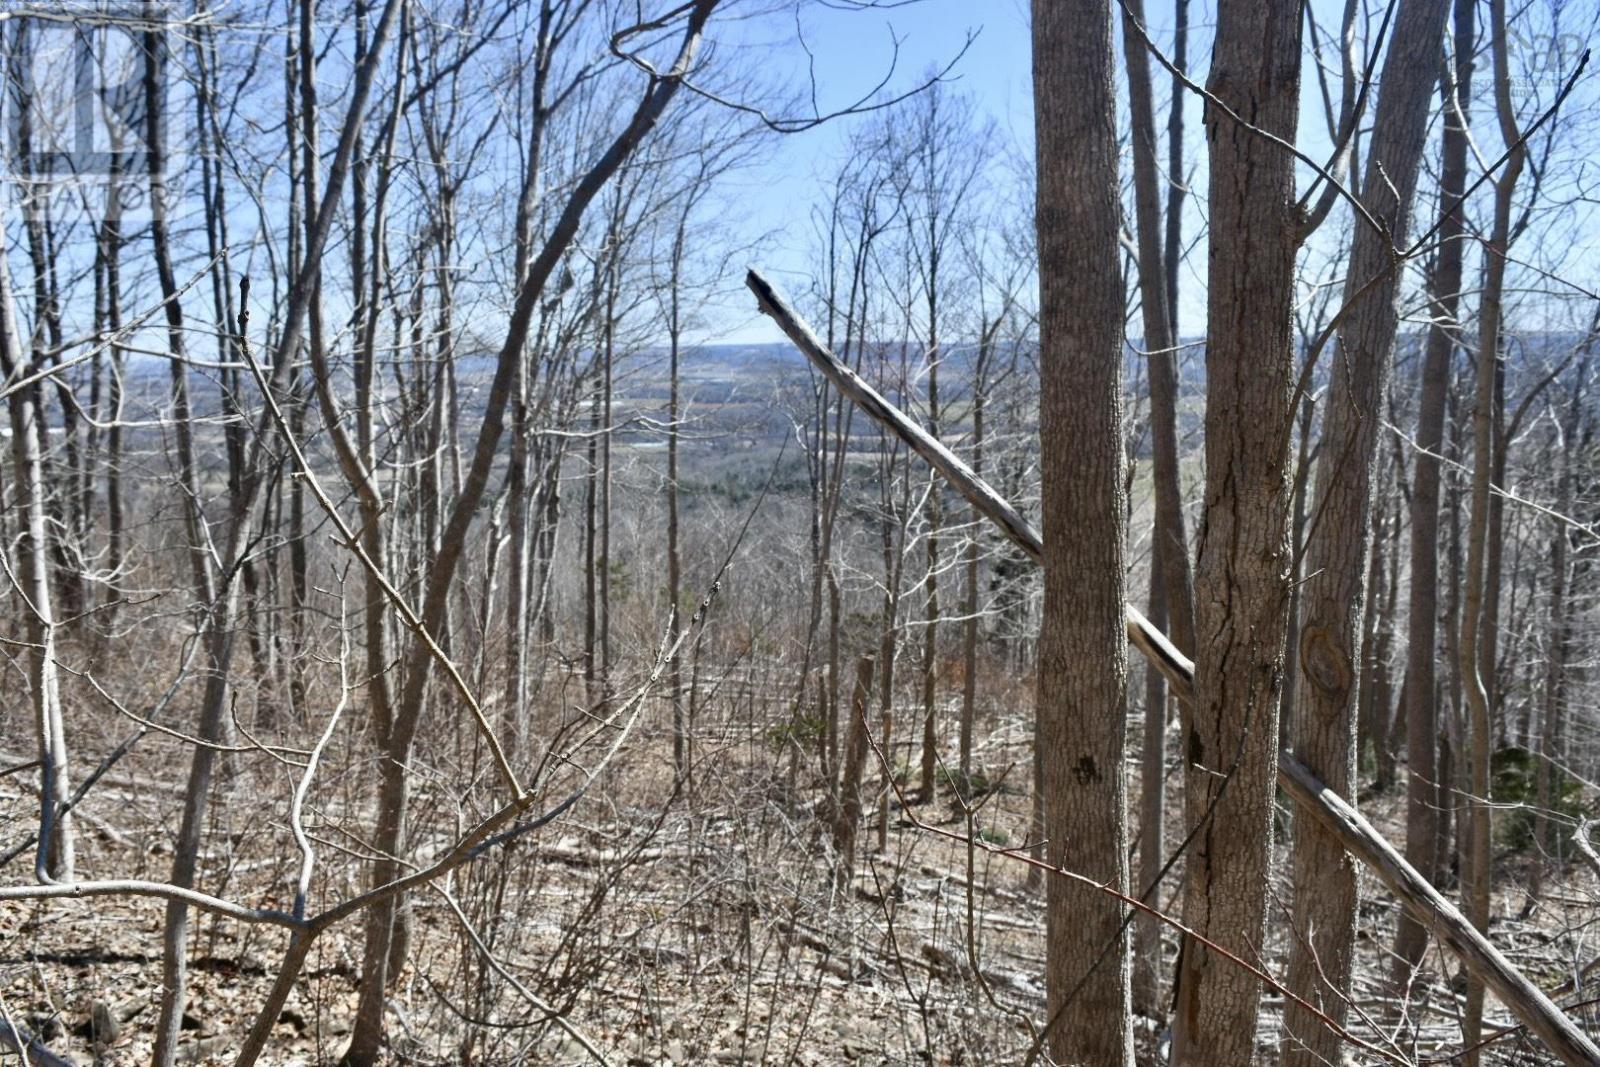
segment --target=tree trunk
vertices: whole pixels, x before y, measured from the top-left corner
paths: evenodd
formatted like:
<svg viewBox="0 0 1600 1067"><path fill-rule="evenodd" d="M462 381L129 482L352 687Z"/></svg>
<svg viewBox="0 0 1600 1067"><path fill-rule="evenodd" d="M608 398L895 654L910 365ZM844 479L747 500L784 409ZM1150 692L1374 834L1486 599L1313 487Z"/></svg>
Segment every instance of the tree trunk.
<svg viewBox="0 0 1600 1067"><path fill-rule="evenodd" d="M967 790L972 768L972 751L977 702L980 558L981 542L981 517L973 510L973 531L968 534L964 548L965 585L962 612L964 617L962 643L963 685L959 727L958 758L962 788ZM985 430L986 383L984 379L987 354L980 350L974 374L972 404L973 471L982 477Z"/></svg>
<svg viewBox="0 0 1600 1067"><path fill-rule="evenodd" d="M1186 744L1186 818L1197 830L1186 877L1184 919L1190 929L1250 959L1263 943L1284 639L1290 580L1288 449L1293 430L1294 351L1291 324L1299 214L1294 201L1294 156L1261 137L1260 129L1293 144L1298 110L1301 9L1289 0L1247 0L1220 8L1209 88L1236 115L1248 115L1252 129L1208 103L1205 122L1210 153L1206 461L1206 500L1195 579L1196 627L1195 711ZM1256 980L1190 939L1182 951L1173 1042L1173 1062L1234 1067L1254 1061L1259 992Z"/></svg>
<svg viewBox="0 0 1600 1067"><path fill-rule="evenodd" d="M941 505L942 480L935 476L928 494L926 508L928 527L926 546L926 613L921 665L922 733L919 797L924 802L931 801L936 793L936 777L938 733L936 720L938 632L940 613L939 593ZM937 436L940 411L938 368L943 357L938 333L938 236L930 232L930 243L927 312L929 316L929 339L926 355L929 363L927 393L929 431Z"/></svg>
<svg viewBox="0 0 1600 1067"><path fill-rule="evenodd" d="M169 349L170 396L177 449L179 490L182 500L185 537L195 602L209 606L216 596L197 472L187 377L184 319L172 257L166 209L168 200L162 86L166 57L165 34L158 28L144 34L143 88L145 96L145 133L148 168L151 241L167 329ZM152 0L146 0L146 16L159 21L160 13Z"/></svg>
<svg viewBox="0 0 1600 1067"><path fill-rule="evenodd" d="M1499 361L1506 260L1509 248L1514 189L1527 158L1516 122L1509 68L1505 1L1491 0L1494 89L1502 136L1510 153L1504 169L1494 183L1494 213L1490 237L1485 249L1485 275L1480 306L1476 389L1472 420L1474 444L1470 516L1465 538L1467 555L1460 630L1459 667L1468 708L1469 840L1463 874L1467 918L1482 932L1488 929L1492 890L1490 763L1493 743L1490 680L1481 642L1485 621L1493 615L1485 605L1491 520L1491 479L1494 471L1493 426ZM1473 977L1468 983L1463 1030L1467 1067L1477 1067L1482 1051L1476 1047L1483 1026L1484 983Z"/></svg>
<svg viewBox="0 0 1600 1067"><path fill-rule="evenodd" d="M835 858L835 882L841 887L848 887L853 873L856 839L863 808L861 786L868 746L866 717L871 696L874 662L872 656L863 656L858 661L840 785L840 803L833 831Z"/></svg>
<svg viewBox="0 0 1600 1067"><path fill-rule="evenodd" d="M1336 793L1354 797L1358 684L1372 519L1372 477L1399 313L1400 273L1393 248L1408 241L1412 200L1423 150L1448 0L1401 0L1383 71L1361 199L1368 212L1384 225L1381 231L1357 220L1344 291L1343 322L1332 353L1331 380L1318 461L1313 527L1306 550L1298 655L1301 678L1292 740L1296 755ZM1355 865L1337 840L1313 824L1297 822L1292 854L1295 924L1301 934L1290 941L1289 987L1341 1027L1348 1012L1357 905ZM1338 1059L1341 1040L1330 1026L1297 1003L1285 1009L1284 1064L1288 1067L1309 1067Z"/></svg>
<svg viewBox="0 0 1600 1067"><path fill-rule="evenodd" d="M196 733L204 741L215 741L224 733L228 673L237 608L238 584L232 577L245 552L254 505L267 480L264 461L275 424L265 412L256 423L251 459L241 486L230 498L228 534L218 570L221 583L207 609L203 633L209 670ZM163 946L163 993L153 1061L160 1067L170 1067L175 1055L185 996L188 907L176 900L167 906ZM195 749L173 861L171 884L191 888L196 876L199 846L216 750L203 744ZM349 168L354 147L354 130L359 126L374 77L376 61L401 5L400 0L388 0L374 35L374 50L355 72L339 143L329 170L329 200L336 199ZM287 383L311 292L310 280L303 268L294 279L271 364L269 388L280 392ZM319 260L331 228L333 213L324 201L302 257L309 263ZM147 96L153 96L162 33L158 27L147 34L145 68ZM152 128L148 144L152 174L159 174L159 109L151 107L146 117ZM240 331L243 335L246 303L242 293ZM238 338L238 352L243 356L245 341Z"/></svg>
<svg viewBox="0 0 1600 1067"><path fill-rule="evenodd" d="M1290 540L1294 561L1293 583L1291 589L1285 649L1297 649L1299 645L1301 577L1304 572L1303 547L1307 519L1306 500L1316 448L1312 445L1315 402L1309 394L1301 398L1298 408L1298 445L1294 469L1294 483ZM1285 674L1279 705L1280 733L1286 737L1292 734L1299 670L1287 670Z"/></svg>
<svg viewBox="0 0 1600 1067"><path fill-rule="evenodd" d="M1366 583L1370 593L1370 602L1364 615L1360 644L1362 656L1356 701L1357 717L1356 747L1352 757L1358 783L1368 752L1373 756L1374 770L1373 790L1384 793L1391 783L1392 766L1386 766L1386 754L1388 750L1390 687L1388 664L1388 609L1392 602L1390 587L1390 560L1394 554L1391 545L1389 510L1384 501L1379 498L1369 548Z"/></svg>
<svg viewBox="0 0 1600 1067"><path fill-rule="evenodd" d="M52 583L44 465L39 430L43 420L40 382L11 388L8 404L10 414L13 506L22 514L22 527L15 580L23 601L18 613L24 618L26 676L33 713L40 771L40 823L35 875L40 882L72 882L75 875L75 847L72 816L62 808L70 799L68 758L56 664L56 619L52 602ZM25 358L8 265L0 254L0 380L11 381L38 369ZM0 206L0 224L5 216Z"/></svg>
<svg viewBox="0 0 1600 1067"><path fill-rule="evenodd" d="M497 455L513 384L533 316L548 280L574 240L587 208L661 117L692 64L705 25L718 0L696 0L686 14L678 53L671 67L654 79L624 126L575 186L519 287L485 403L481 431L445 522L428 573L420 618L424 632L444 634L449 601L469 529L482 502ZM406 818L406 768L422 712L432 652L419 637L408 648L402 690L380 762L379 814L371 842L380 859L373 864L372 884L381 885L399 876ZM393 894L371 906L365 923L361 988L350 1043L341 1061L351 1067L370 1067L380 1055L395 918L403 902ZM520 790L513 778L506 784Z"/></svg>
<svg viewBox="0 0 1600 1067"><path fill-rule="evenodd" d="M1492 983L1504 1002L1567 1063L1584 1064L1600 1061L1600 1054L1574 1023L1507 962L1486 938L1466 924L1434 888L1428 885L1348 803L1330 791L1289 753L1277 754L1277 781L1309 815L1336 835L1421 919L1444 934L1443 941L1473 973ZM763 278L751 270L746 283L796 344L846 394L907 442L1015 542L1028 558L1042 565L1046 555L1042 537L994 488L974 477L967 466L838 362ZM1128 639L1177 689L1192 694L1198 675L1194 665L1172 648L1169 641L1134 609L1128 606L1125 613ZM1044 748L1034 745L1036 760Z"/></svg>
<svg viewBox="0 0 1600 1067"><path fill-rule="evenodd" d="M1440 186L1442 202L1437 254L1428 284L1432 322L1425 341L1418 406L1417 447L1411 506L1409 617L1406 693L1407 748L1406 859L1431 883L1439 880L1440 813L1449 788L1439 770L1438 739L1442 725L1437 714L1439 687L1437 677L1438 631L1440 460L1444 445L1444 425L1463 265L1465 220L1460 199L1467 177L1466 103L1470 100L1475 11L1473 0L1456 0L1454 7L1454 41L1453 80L1442 87L1445 109ZM1427 946L1425 929L1407 915L1399 917L1395 945L1394 988L1405 989Z"/></svg>
<svg viewBox="0 0 1600 1067"><path fill-rule="evenodd" d="M613 474L612 451L614 429L613 412L615 360L616 305L619 283L617 275L621 254L615 229L612 236L603 311L601 432L600 441L598 500L598 582L598 681L603 715L610 706L612 654L611 582L612 578L612 496ZM622 207L620 195L615 209L614 226L619 230Z"/></svg>
<svg viewBox="0 0 1600 1067"><path fill-rule="evenodd" d="M1133 151L1136 226L1138 242L1138 276L1150 385L1152 460L1156 510L1153 556L1161 571L1167 595L1169 634L1175 646L1186 655L1193 654L1193 586L1182 506L1182 492L1177 439L1178 370L1175 331L1168 287L1172 272L1164 257L1151 84L1147 48L1132 21L1143 19L1142 0L1130 0L1123 8L1123 37L1128 74Z"/></svg>
<svg viewBox="0 0 1600 1067"><path fill-rule="evenodd" d="M121 343L110 344L110 370L105 417L109 422L106 434L105 506L106 510L107 580L102 604L107 610L106 630L110 630L115 617L115 604L120 600L126 553L126 516L122 474L125 352ZM123 185L119 166L115 165L108 186L105 213L100 231L98 253L102 293L99 300L100 321L97 325L115 338L122 330L121 253L124 240L121 227Z"/></svg>
<svg viewBox="0 0 1600 1067"><path fill-rule="evenodd" d="M1036 0L1032 15L1038 175L1036 214L1040 284L1040 409L1045 588L1036 697L1042 750L1048 862L1125 891L1128 877L1124 752L1127 671L1124 596L1124 462L1122 432L1123 289L1118 248L1120 221L1110 0L1076 0L1064 4ZM1130 957L1121 906L1104 892L1058 877L1048 882L1046 980L1050 1051L1057 1063L1132 1064Z"/></svg>
<svg viewBox="0 0 1600 1067"><path fill-rule="evenodd" d="M1182 82L1187 74L1188 0L1174 0L1174 34L1171 58L1173 69L1167 129L1168 147L1168 193L1166 207L1164 254L1163 261L1171 335L1175 342L1181 340L1179 301L1179 271L1183 258L1182 240L1183 206L1187 191L1184 163L1184 108L1190 94Z"/></svg>
<svg viewBox="0 0 1600 1067"><path fill-rule="evenodd" d="M1193 582L1182 505L1182 491L1177 439L1178 358L1174 308L1176 273L1165 257L1178 254L1180 220L1169 216L1166 249L1163 243L1155 122L1148 50L1134 22L1144 22L1143 0L1130 0L1123 8L1123 36L1132 129L1134 197L1138 246L1138 278L1149 380L1152 458L1155 506L1150 585L1150 609L1184 655L1194 654ZM1145 724L1141 782L1140 887L1145 893L1159 892L1155 882L1165 861L1163 824L1164 748L1167 707L1164 680L1158 671L1146 672ZM1159 923L1145 915L1139 924L1136 994L1142 1011L1155 1012L1161 976L1161 945ZM1181 141L1181 94L1169 122L1169 134ZM1174 190L1168 211L1181 212L1181 191ZM1181 166L1182 144L1170 148ZM1182 177L1174 172L1168 180L1178 184ZM1187 725L1187 710L1179 713Z"/></svg>
<svg viewBox="0 0 1600 1067"><path fill-rule="evenodd" d="M599 445L601 410L601 384L598 378L589 400L588 438L585 451L584 541L584 629L583 668L587 703L592 707L598 703L598 659L599 586L597 549L598 543L599 478L600 474Z"/></svg>
<svg viewBox="0 0 1600 1067"><path fill-rule="evenodd" d="M1536 783L1537 800L1530 891L1535 898L1541 896L1544 874L1556 850L1551 829L1551 815L1556 799L1554 784L1559 772L1553 770L1551 764L1563 758L1556 739L1566 697L1567 665L1571 652L1572 631L1570 597L1570 532L1565 522L1558 519L1552 532L1550 550L1551 582L1549 612L1550 645L1546 663L1543 698L1537 742ZM1581 401L1588 360L1578 368L1578 381L1561 438L1563 445L1557 507L1559 515L1571 515L1574 496L1573 454L1588 442L1578 442L1577 424L1582 415Z"/></svg>
<svg viewBox="0 0 1600 1067"><path fill-rule="evenodd" d="M1167 721L1167 689L1164 676L1151 664L1145 664L1145 708L1141 757L1141 781L1137 884L1146 902L1159 907L1159 877L1166 861L1165 810L1165 741ZM1132 993L1136 1009L1148 1017L1161 1019L1162 951L1161 922L1152 915L1141 914L1138 919ZM1148 619L1159 629L1167 624L1167 606L1161 569L1153 559L1150 567Z"/></svg>
<svg viewBox="0 0 1600 1067"><path fill-rule="evenodd" d="M1485 585L1480 640L1480 668L1491 711L1491 735L1493 748L1505 744L1509 733L1508 717L1501 692L1499 637L1500 639L1505 546L1505 498L1497 491L1504 486L1508 467L1508 436L1505 414L1505 362L1497 355L1491 415L1491 488L1485 554Z"/></svg>
<svg viewBox="0 0 1600 1067"><path fill-rule="evenodd" d="M681 344L683 329L682 298L683 270L688 228L695 199L691 194L674 231L669 264L667 323L669 350L669 380L666 490L667 500L667 543L669 640L676 641L682 627L679 615L683 605L679 486L680 421L682 417L680 370ZM687 782L690 770L689 740L684 717L681 658L675 655L669 667L667 686L671 709L674 767L678 783ZM813 586L813 620L817 616L820 588ZM806 655L809 659L811 643L808 639Z"/></svg>

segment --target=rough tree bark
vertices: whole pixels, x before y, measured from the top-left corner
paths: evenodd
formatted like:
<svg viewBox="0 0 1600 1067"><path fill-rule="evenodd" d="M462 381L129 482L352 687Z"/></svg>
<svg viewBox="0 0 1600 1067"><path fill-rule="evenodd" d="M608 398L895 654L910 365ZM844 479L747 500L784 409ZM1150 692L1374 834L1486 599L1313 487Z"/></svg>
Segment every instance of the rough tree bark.
<svg viewBox="0 0 1600 1067"><path fill-rule="evenodd" d="M1287 460L1293 429L1294 349L1290 325L1300 213L1295 202L1294 156L1262 132L1292 144L1297 133L1302 11L1293 0L1242 0L1219 8L1205 120L1210 161L1205 509L1199 534L1195 587L1195 708L1186 738L1186 817L1197 833L1188 860L1184 906L1185 925L1229 950L1251 958L1263 942L1280 690L1291 563L1287 536L1291 491ZM1190 939L1181 950L1172 1055L1175 1063L1234 1067L1254 1061L1259 992L1256 981Z"/></svg>
<svg viewBox="0 0 1600 1067"><path fill-rule="evenodd" d="M1457 956L1467 969L1491 984L1504 1003L1566 1063L1580 1066L1600 1062L1600 1051L1563 1012L1515 968L1394 850L1392 846L1344 800L1328 790L1289 753L1277 753L1277 783L1296 801L1301 810L1332 831L1390 890L1415 917L1440 937L1441 944ZM886 401L829 351L766 280L752 269L745 280L762 308L845 396L861 406L872 418L889 426L1036 564L1043 562L1044 548L1041 536L1006 499L943 446ZM1176 692L1192 699L1197 679L1196 666L1183 656L1132 606L1126 608L1127 641L1163 674Z"/></svg>
<svg viewBox="0 0 1600 1067"><path fill-rule="evenodd" d="M1301 675L1292 741L1296 755L1335 792L1353 797L1356 778L1356 709L1372 519L1373 469L1397 326L1402 278L1396 248L1406 243L1416 182L1424 146L1448 0L1401 0L1383 71L1361 198L1369 214L1383 224L1382 232L1357 221L1344 288L1343 320L1333 351L1312 515L1316 516L1306 548L1298 653ZM1290 948L1289 987L1342 1027L1348 1011L1357 904L1355 865L1339 842L1310 821L1296 825L1292 856L1295 923L1299 931ZM1285 1067L1306 1067L1337 1060L1341 1041L1335 1031L1305 1008L1293 1003L1286 1008L1283 1051Z"/></svg>
<svg viewBox="0 0 1600 1067"><path fill-rule="evenodd" d="M1037 228L1040 288L1040 408L1045 587L1036 698L1043 766L1048 861L1124 890L1128 877L1124 752L1127 657L1124 596L1122 399L1123 291L1118 248L1120 220L1110 0L1035 1L1032 26L1037 152ZM1046 978L1050 1052L1058 1063L1132 1064L1130 957L1121 908L1115 900L1076 881L1052 878L1048 884Z"/></svg>

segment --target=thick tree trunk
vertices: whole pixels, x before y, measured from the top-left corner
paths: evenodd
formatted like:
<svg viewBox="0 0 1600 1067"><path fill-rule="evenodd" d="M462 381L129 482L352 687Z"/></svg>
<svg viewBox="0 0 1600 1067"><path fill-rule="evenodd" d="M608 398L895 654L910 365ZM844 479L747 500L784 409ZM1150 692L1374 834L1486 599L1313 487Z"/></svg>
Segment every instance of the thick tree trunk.
<svg viewBox="0 0 1600 1067"><path fill-rule="evenodd" d="M1120 223L1110 0L1037 1L1032 12L1038 175L1036 214L1040 286L1040 407L1045 589L1036 697L1043 768L1048 862L1125 891L1128 880L1125 767L1126 656L1123 523L1124 509L1121 376L1123 290L1118 245ZM1130 957L1121 906L1107 895L1076 881L1057 878L1048 882L1046 978L1050 1052L1057 1063L1132 1064Z"/></svg>
<svg viewBox="0 0 1600 1067"><path fill-rule="evenodd" d="M1288 0L1248 0L1220 7L1209 87L1219 102L1250 121L1251 128L1208 103L1211 239L1208 290L1206 493L1196 572L1195 709L1187 738L1186 819L1197 830L1186 877L1184 919L1190 929L1249 959L1263 943L1283 650L1290 582L1288 450L1293 430L1294 363L1291 318L1299 212L1294 201L1294 156L1260 136L1260 129L1293 144L1296 134L1300 72L1301 6ZM1173 1062L1233 1067L1254 1062L1259 993L1256 980L1190 939L1180 957Z"/></svg>
<svg viewBox="0 0 1600 1067"><path fill-rule="evenodd" d="M1348 803L1324 787L1292 755L1278 753L1276 780L1310 816L1339 837L1346 847L1374 872L1417 918L1445 935L1441 941L1474 973L1491 982L1505 1003L1535 1032L1570 1063L1585 1064L1600 1061L1592 1043L1539 990L1513 969L1486 938L1471 927ZM913 447L1034 562L1044 560L1043 539L994 488L974 476L967 466L888 403L827 351L787 304L758 273L750 271L746 283L797 346L848 396ZM1178 692L1193 695L1198 676L1196 668L1132 607L1126 609L1127 638ZM1034 745L1036 762L1044 747Z"/></svg>

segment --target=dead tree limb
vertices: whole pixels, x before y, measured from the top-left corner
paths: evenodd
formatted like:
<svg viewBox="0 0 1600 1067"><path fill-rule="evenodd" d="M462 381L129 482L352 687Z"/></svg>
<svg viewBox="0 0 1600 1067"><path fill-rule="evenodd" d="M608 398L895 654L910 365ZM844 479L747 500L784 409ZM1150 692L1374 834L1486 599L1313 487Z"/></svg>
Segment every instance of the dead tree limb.
<svg viewBox="0 0 1600 1067"><path fill-rule="evenodd" d="M1544 993L1510 963L1476 927L1469 923L1457 908L1409 865L1401 855L1350 803L1321 783L1303 764L1286 754L1280 754L1278 784L1385 884L1423 925L1567 1065L1600 1065L1600 1050Z"/></svg>
<svg viewBox="0 0 1600 1067"><path fill-rule="evenodd" d="M1279 752L1278 784L1313 818L1383 882L1407 910L1445 946L1569 1067L1600 1067L1600 1050L1554 1003L1525 976L1344 799L1326 787L1291 754ZM944 476L979 511L1037 562L1042 558L1042 538L1022 514L942 444L884 398L827 349L807 323L758 271L751 269L745 281L760 306L836 388L900 438ZM1193 699L1193 664L1131 604L1126 609L1128 639L1167 679L1182 700Z"/></svg>
<svg viewBox="0 0 1600 1067"><path fill-rule="evenodd" d="M982 514L996 524L1037 563L1044 549L1041 536L1023 515L951 451L887 401L826 348L811 328L758 272L751 269L745 283L755 293L762 310L773 318L796 345L844 394L899 437L948 480ZM1132 605L1126 607L1128 639L1182 694L1192 690L1192 663Z"/></svg>
<svg viewBox="0 0 1600 1067"><path fill-rule="evenodd" d="M7 1019L0 1022L0 1046L21 1057L23 1063L35 1067L77 1067L75 1060L53 1053L40 1038L21 1025Z"/></svg>

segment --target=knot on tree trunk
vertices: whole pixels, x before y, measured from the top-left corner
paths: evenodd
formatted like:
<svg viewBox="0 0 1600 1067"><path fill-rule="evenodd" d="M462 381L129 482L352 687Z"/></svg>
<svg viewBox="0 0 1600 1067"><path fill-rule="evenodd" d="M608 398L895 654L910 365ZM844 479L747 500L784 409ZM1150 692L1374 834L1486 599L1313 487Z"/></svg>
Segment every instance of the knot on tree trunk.
<svg viewBox="0 0 1600 1067"><path fill-rule="evenodd" d="M1307 627L1302 633L1300 643L1300 659L1304 674L1320 691L1331 696L1339 696L1348 691L1353 682L1350 659L1330 628L1318 625Z"/></svg>

